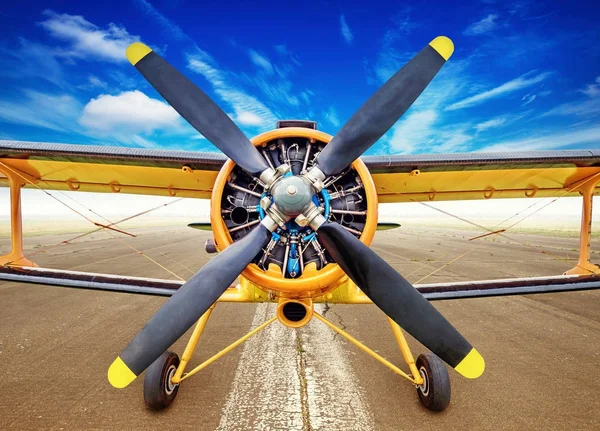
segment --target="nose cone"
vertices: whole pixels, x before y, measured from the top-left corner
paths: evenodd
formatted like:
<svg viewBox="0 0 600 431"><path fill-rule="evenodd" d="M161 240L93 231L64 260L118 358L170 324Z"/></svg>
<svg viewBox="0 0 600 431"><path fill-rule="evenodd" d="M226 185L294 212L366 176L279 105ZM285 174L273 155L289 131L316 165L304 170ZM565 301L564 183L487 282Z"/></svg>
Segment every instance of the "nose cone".
<svg viewBox="0 0 600 431"><path fill-rule="evenodd" d="M273 199L279 210L288 215L295 216L299 214L308 207L311 201L313 193L312 189L304 180L299 177L286 177L279 181L273 189L272 193Z"/></svg>

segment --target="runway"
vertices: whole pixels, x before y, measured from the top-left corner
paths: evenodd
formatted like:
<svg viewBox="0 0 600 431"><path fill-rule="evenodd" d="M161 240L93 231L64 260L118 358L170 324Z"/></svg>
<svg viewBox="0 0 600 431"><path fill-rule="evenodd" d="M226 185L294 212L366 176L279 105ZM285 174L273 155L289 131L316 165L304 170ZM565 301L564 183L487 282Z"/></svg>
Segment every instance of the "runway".
<svg viewBox="0 0 600 431"><path fill-rule="evenodd" d="M301 330L291 330L277 323L181 385L177 399L169 409L158 414L145 408L142 397L143 377L123 390L112 389L105 376L109 365L166 298L0 282L0 429L101 430L165 430L406 430L463 429L491 430L532 429L599 429L600 423L600 291L443 301L433 303L486 358L486 373L478 380L467 380L451 370L452 400L448 410L438 415L422 407L412 386L315 320ZM372 248L413 283L551 275L560 274L573 266L579 239L509 234L513 240L497 237L468 242L474 232L403 227L397 230L378 232ZM136 229L137 238L125 237L126 244L100 232L72 244L46 248L74 235L63 234L26 238L27 250L39 265L55 268L171 279L173 275L138 253L130 245L185 279L212 257L204 252L204 242L211 234L182 227ZM268 304L219 304L211 317L192 364L201 362L271 316L275 306ZM333 305L320 311L383 356L406 369L384 315L374 306ZM172 349L181 354L187 339L185 335ZM415 356L425 349L408 337ZM9 238L1 238L1 254L8 252Z"/></svg>

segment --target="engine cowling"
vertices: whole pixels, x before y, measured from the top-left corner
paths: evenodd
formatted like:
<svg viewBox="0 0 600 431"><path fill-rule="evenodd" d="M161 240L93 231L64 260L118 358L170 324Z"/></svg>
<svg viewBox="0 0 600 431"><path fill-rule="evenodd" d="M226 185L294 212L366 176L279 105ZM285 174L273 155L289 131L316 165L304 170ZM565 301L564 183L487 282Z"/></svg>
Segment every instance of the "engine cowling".
<svg viewBox="0 0 600 431"><path fill-rule="evenodd" d="M264 290L305 297L320 295L336 287L345 275L321 245L318 236L308 227L302 227L289 220L284 229L280 228L273 233L272 240L243 272L242 276ZM259 201L270 195L261 183L241 169L229 159L223 166L217 178L211 197L211 223L217 248L221 251L233 242L241 239L259 223L264 214ZM324 216L329 220L338 222L368 246L372 240L377 226L377 195L371 175L360 158L339 175L325 179L323 191L312 197L313 202L320 208ZM261 134L251 140L274 169L284 163L291 165L292 175L299 175L311 167L318 154L333 137L317 130L300 127L285 127Z"/></svg>

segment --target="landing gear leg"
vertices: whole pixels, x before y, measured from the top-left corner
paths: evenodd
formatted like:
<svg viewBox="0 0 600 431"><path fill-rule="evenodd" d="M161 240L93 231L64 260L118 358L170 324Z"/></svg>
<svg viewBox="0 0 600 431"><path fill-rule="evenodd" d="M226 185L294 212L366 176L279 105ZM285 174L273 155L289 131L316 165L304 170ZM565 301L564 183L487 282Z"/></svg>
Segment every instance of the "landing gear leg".
<svg viewBox="0 0 600 431"><path fill-rule="evenodd" d="M388 320L404 359L409 368L417 388L417 393L422 404L427 408L434 411L441 411L447 408L450 402L451 389L449 375L446 367L442 360L430 352L419 355L416 363L401 328L397 323L388 318Z"/></svg>

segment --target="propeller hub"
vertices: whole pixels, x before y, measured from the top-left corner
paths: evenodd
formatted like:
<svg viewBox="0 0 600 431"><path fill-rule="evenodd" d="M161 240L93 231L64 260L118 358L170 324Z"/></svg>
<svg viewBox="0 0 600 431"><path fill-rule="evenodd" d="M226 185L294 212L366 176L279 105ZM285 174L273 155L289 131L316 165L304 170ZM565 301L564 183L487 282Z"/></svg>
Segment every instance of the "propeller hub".
<svg viewBox="0 0 600 431"><path fill-rule="evenodd" d="M296 216L304 211L311 203L314 192L311 186L301 178L296 176L288 176L280 179L274 186L272 190L273 200L279 210L284 214L288 216Z"/></svg>

